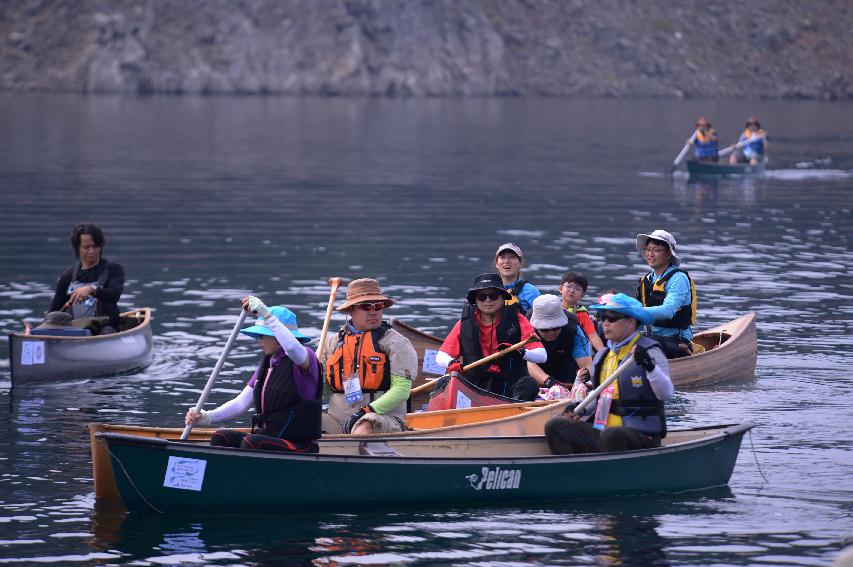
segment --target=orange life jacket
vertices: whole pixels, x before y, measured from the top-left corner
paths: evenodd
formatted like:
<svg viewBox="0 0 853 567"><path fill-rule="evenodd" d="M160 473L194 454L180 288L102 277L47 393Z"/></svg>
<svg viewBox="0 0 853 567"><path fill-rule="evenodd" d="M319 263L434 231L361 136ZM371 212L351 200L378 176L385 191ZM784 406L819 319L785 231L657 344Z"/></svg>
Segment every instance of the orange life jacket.
<svg viewBox="0 0 853 567"><path fill-rule="evenodd" d="M391 385L390 361L387 355L381 349L378 343L381 338L390 327L386 321L379 328L371 331L358 334L352 334L343 329L339 332L336 350L326 360L326 376L331 392L344 392L344 381L354 374L359 374L361 388L363 392L387 391Z"/></svg>

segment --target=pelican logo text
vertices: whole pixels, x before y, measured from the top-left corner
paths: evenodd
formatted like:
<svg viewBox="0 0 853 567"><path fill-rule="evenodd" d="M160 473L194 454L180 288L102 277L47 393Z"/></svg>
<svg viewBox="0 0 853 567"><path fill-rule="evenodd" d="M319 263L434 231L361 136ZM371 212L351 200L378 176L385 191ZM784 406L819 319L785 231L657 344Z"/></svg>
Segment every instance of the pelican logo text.
<svg viewBox="0 0 853 567"><path fill-rule="evenodd" d="M499 466L492 469L488 467L482 467L481 475L471 474L466 476L474 490L480 490L515 489L519 488L522 472L521 470L502 470Z"/></svg>

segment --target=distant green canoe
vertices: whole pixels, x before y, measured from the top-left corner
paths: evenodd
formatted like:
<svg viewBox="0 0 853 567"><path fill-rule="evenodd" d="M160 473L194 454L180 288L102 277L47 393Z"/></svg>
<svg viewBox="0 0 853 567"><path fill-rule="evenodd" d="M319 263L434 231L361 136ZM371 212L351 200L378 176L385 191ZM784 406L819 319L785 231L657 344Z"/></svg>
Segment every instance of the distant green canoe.
<svg viewBox="0 0 853 567"><path fill-rule="evenodd" d="M751 165L747 163L731 164L720 162L702 162L691 160L687 162L687 170L690 175L699 176L712 176L716 175L723 176L730 175L728 176L762 174L766 171L766 166L765 162L761 162L755 165Z"/></svg>
<svg viewBox="0 0 853 567"><path fill-rule="evenodd" d="M550 456L543 436L476 438L351 438L322 443L320 455L301 455L212 447L208 445L113 433L96 434L107 444L121 501L131 512L196 513L327 510L347 510L425 506L491 505L528 501L536 502L689 491L727 484L733 471L743 435L753 427L752 423L671 432L662 448L622 453Z"/></svg>

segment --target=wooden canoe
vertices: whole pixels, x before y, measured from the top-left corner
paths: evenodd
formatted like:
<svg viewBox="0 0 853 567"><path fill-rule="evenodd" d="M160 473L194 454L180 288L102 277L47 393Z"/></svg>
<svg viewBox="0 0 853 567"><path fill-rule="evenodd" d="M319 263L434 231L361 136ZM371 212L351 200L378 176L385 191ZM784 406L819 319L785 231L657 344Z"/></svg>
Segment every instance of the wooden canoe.
<svg viewBox="0 0 853 567"><path fill-rule="evenodd" d="M13 384L40 381L67 379L92 378L129 372L147 365L151 361L153 346L150 308L141 308L121 313L121 331L113 334L92 336L69 336L29 335L22 333L10 333L9 338L11 380Z"/></svg>
<svg viewBox="0 0 853 567"><path fill-rule="evenodd" d="M354 439L322 444L319 455L293 454L213 447L203 443L181 442L109 432L97 433L97 439L108 447L117 494L129 512L201 513L353 509L452 504L481 506L516 502L565 500L695 490L726 484L732 474L744 433L754 426L746 424L672 432L662 447L621 453L550 455L543 437L460 439L437 438L373 440ZM244 481L253 478L288 479L298 490L270 490L268 483ZM340 482L342 478L359 478L358 489Z"/></svg>
<svg viewBox="0 0 853 567"><path fill-rule="evenodd" d="M758 175L763 174L766 170L766 162L761 162L755 165L747 163L730 164L727 162L701 162L690 159L687 163L687 171L692 176L727 176L750 175Z"/></svg>
<svg viewBox="0 0 853 567"><path fill-rule="evenodd" d="M754 377L757 358L757 340L756 317L755 313L748 313L738 318L695 334L693 341L705 348L704 352L686 357L669 361L671 377L676 388L699 387L725 381L739 381L748 380ZM401 321L394 320L391 325L412 342L418 354L421 366L426 348L436 350L442 345L442 339L419 330ZM419 408L428 401L428 392L423 392L412 400L412 408ZM417 387L437 377L421 372L413 386Z"/></svg>

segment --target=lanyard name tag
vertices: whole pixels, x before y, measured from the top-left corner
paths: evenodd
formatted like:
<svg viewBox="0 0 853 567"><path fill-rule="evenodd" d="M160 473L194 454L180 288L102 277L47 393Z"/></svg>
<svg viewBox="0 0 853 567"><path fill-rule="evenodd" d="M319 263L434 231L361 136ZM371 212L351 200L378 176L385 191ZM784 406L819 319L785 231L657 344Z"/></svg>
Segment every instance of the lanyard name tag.
<svg viewBox="0 0 853 567"><path fill-rule="evenodd" d="M360 381L358 374L353 374L344 380L344 391L347 404L354 404L363 400L363 396Z"/></svg>

